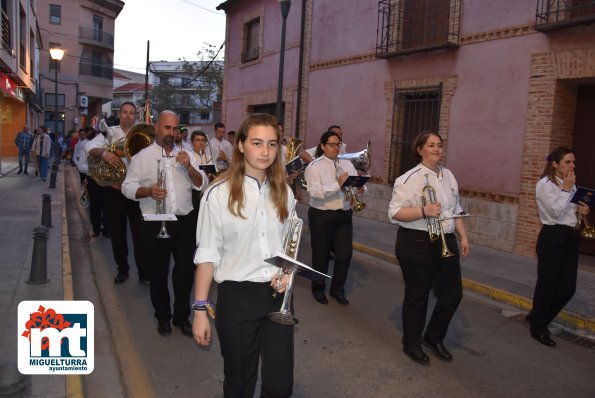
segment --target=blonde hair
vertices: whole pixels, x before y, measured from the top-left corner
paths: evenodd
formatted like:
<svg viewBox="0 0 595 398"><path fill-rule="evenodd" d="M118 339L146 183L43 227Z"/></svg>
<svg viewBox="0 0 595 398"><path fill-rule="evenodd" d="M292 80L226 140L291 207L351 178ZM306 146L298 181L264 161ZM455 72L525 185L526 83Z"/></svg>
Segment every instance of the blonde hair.
<svg viewBox="0 0 595 398"><path fill-rule="evenodd" d="M230 194L228 200L227 208L233 215L243 218L247 218L241 213L245 202L244 184L245 168L245 161L244 154L240 152L238 142L246 142L250 128L257 126L269 126L273 128L276 134L278 144L278 149L276 157L272 164L266 170L266 175L270 189L270 193L271 199L277 211L278 218L282 223L288 216L287 200L288 196L286 178L281 158L281 141L282 139L276 118L268 114L253 114L244 119L236 133L234 141L233 152L229 168L220 175L213 183L214 184L220 181L226 181L229 185Z"/></svg>

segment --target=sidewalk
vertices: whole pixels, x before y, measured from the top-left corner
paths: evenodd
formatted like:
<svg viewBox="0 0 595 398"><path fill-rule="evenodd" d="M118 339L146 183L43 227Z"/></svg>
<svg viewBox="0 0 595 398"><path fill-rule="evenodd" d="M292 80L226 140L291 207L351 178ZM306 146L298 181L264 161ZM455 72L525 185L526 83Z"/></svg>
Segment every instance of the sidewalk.
<svg viewBox="0 0 595 398"><path fill-rule="evenodd" d="M18 165L16 158L2 158L0 181L0 253L2 268L0 275L0 302L4 303L0 309L0 317L5 320L5 326L0 333L0 396L20 390L33 397L66 397L66 378L62 376L22 376L17 369L17 337L22 326L17 324L17 307L22 300L62 300L65 294L63 274L64 270L63 241L63 185L62 172L58 174L57 189L49 189L47 183L34 176L34 166L29 165L29 175L17 175ZM45 192L51 195L51 219L52 223L47 242L47 275L49 283L41 285L31 285L26 283L30 276L33 245L33 229L41 225L42 197Z"/></svg>
<svg viewBox="0 0 595 398"><path fill-rule="evenodd" d="M469 256L461 261L464 288L498 301L506 303L525 311L529 311L537 274L537 260L481 246L472 245ZM593 257L585 256L579 262L577 290L573 298L557 318L560 323L591 335L595 335L595 270ZM353 245L356 250L379 258L397 264L394 249L398 225L373 221L353 216ZM299 217L304 220L304 225L308 224L307 213L308 206L299 204L297 212Z"/></svg>

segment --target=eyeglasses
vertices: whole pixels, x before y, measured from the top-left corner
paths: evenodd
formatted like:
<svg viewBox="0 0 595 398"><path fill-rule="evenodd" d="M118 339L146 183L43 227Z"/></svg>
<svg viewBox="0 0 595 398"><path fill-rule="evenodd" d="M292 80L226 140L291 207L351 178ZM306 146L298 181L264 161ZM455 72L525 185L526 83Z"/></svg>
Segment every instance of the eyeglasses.
<svg viewBox="0 0 595 398"><path fill-rule="evenodd" d="M342 142L335 143L331 143L329 142L323 145L327 145L331 147L331 148L335 148L336 149L341 147L342 143Z"/></svg>

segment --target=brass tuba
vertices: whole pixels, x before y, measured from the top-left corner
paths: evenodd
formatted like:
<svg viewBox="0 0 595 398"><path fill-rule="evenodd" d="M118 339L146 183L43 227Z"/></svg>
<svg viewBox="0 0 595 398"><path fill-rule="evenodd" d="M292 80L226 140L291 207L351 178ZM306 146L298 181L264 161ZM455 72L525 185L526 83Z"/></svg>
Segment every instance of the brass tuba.
<svg viewBox="0 0 595 398"><path fill-rule="evenodd" d="M141 122L136 124L130 128L125 137L107 145L105 149L110 152L115 153L122 150L128 160L137 153L154 142L155 138L155 130L153 125ZM109 186L123 182L126 175L126 167L122 165L116 167L112 165L100 158L88 157L89 174L99 186Z"/></svg>
<svg viewBox="0 0 595 398"><path fill-rule="evenodd" d="M298 157L299 149L303 146L304 142L304 141L300 139L292 137L285 137L284 140L284 144L285 144L287 148L286 157L286 163L288 163L292 161L297 155Z"/></svg>

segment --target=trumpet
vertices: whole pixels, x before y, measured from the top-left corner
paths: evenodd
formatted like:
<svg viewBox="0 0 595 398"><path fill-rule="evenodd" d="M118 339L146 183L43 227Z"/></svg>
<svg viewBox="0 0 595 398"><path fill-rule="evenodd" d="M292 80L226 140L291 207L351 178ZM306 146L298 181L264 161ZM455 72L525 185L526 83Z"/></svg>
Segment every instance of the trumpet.
<svg viewBox="0 0 595 398"><path fill-rule="evenodd" d="M454 255L448 248L443 229L442 220L434 217L427 217L426 219L429 237L432 242L440 238L442 243L441 250L441 257L444 258L450 257ZM436 191L429 183L428 174L425 174L426 184L422 190L421 198L422 206L426 206L428 204L437 203Z"/></svg>
<svg viewBox="0 0 595 398"><path fill-rule="evenodd" d="M297 268L289 268L287 269L280 269L279 273L276 277L279 284L284 274L289 274L289 278L282 304L279 312L273 312L268 314L268 318L272 321L276 323L289 326L296 325L299 321L291 312L290 307L295 275L297 272ZM294 204L294 209L290 218L289 225L284 237L284 246L285 254L296 260L303 227L303 221L296 216L295 204L297 204L297 199ZM277 288L273 294L274 298L277 293Z"/></svg>
<svg viewBox="0 0 595 398"><path fill-rule="evenodd" d="M354 212L358 212L366 208L366 203L360 202L356 189L352 186L347 187L341 187L341 191L345 199L350 205L350 206ZM337 179L344 173L343 169L337 165L336 169L336 173Z"/></svg>
<svg viewBox="0 0 595 398"><path fill-rule="evenodd" d="M580 231L580 236L585 239L591 240L595 239L595 227L589 224L588 217L582 214L577 212L577 219L578 221L577 225L577 229L580 229L582 224L582 228Z"/></svg>
<svg viewBox="0 0 595 398"><path fill-rule="evenodd" d="M165 169L161 169L160 166L161 159L157 159L157 183L160 188L166 188ZM156 214L166 214L166 198L156 201ZM170 238L166 226L166 221L162 220L161 223L161 228L159 232L156 237L160 239L165 239Z"/></svg>

